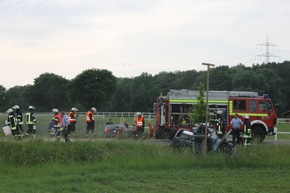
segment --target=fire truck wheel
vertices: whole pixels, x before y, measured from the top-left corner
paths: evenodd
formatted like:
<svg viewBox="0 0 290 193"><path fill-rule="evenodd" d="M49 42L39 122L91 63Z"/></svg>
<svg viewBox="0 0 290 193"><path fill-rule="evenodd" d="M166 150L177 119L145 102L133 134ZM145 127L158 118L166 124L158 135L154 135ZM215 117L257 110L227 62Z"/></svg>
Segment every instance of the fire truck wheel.
<svg viewBox="0 0 290 193"><path fill-rule="evenodd" d="M174 137L177 131L176 128L172 128L169 134L169 138L171 141Z"/></svg>
<svg viewBox="0 0 290 193"><path fill-rule="evenodd" d="M262 127L258 126L256 126L252 128L252 138L253 140L258 142L260 143L264 141L265 137L265 131Z"/></svg>

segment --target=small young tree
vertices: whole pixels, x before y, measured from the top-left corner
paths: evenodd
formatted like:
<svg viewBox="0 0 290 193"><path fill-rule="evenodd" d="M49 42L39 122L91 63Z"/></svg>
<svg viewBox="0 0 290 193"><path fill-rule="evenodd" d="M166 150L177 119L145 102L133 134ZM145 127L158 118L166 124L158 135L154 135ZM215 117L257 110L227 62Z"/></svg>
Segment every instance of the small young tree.
<svg viewBox="0 0 290 193"><path fill-rule="evenodd" d="M201 82L199 85L199 96L197 98L197 104L195 105L194 106L192 117L193 123L201 123L205 122L206 116L206 105L204 97L204 86Z"/></svg>

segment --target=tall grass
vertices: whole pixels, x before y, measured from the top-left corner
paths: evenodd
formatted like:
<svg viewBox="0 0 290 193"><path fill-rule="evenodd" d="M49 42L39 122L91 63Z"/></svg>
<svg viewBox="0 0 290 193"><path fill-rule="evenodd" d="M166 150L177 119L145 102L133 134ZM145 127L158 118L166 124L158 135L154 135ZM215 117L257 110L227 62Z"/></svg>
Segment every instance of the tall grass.
<svg viewBox="0 0 290 193"><path fill-rule="evenodd" d="M189 149L175 149L159 144L146 144L139 141L120 140L116 141L77 141L72 143L52 142L40 140L30 141L0 141L0 192L126 192L244 192L287 192L289 189L290 149L288 145L282 145L254 144L247 148L237 146L237 154L230 156L220 153L213 153L206 156L196 155Z"/></svg>
<svg viewBox="0 0 290 193"><path fill-rule="evenodd" d="M41 140L25 141L21 142L13 141L0 142L0 161L1 165L7 165L20 167L23 166L33 167L32 166L56 162L64 164L73 163L73 162L83 164L97 162L104 168L117 168L152 169L165 169L175 167L202 167L209 168L213 167L228 168L246 167L255 168L276 167L281 168L290 167L290 150L289 145L285 144L276 145L254 144L246 148L238 145L236 154L231 156L223 154L222 152L209 154L206 156L195 155L190 149L173 149L167 146L155 144L151 144L137 143L133 141L129 143L124 140L116 141L78 141L71 143L48 142Z"/></svg>

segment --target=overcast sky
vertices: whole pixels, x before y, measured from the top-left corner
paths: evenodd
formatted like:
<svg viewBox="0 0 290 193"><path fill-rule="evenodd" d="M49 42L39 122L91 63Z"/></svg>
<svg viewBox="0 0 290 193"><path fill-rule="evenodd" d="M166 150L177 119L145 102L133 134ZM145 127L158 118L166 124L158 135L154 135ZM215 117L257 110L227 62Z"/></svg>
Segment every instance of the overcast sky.
<svg viewBox="0 0 290 193"><path fill-rule="evenodd" d="M0 78L0 84L8 89L17 85L22 86L33 83L40 74L48 72L56 74L68 79L72 79L83 71L91 68L106 69L110 71L117 77L135 77L144 72L154 75L162 71L170 72L192 70L206 70L206 66L202 66L203 62L215 64L216 66L225 65L234 66L240 63L251 67L253 63L262 63L266 59L257 55L265 55L267 48L259 45L267 43L267 35L272 46L269 47L270 54L277 57L268 58L274 62L282 62L290 59L290 0L284 0L0 0L0 61L1 65Z"/></svg>

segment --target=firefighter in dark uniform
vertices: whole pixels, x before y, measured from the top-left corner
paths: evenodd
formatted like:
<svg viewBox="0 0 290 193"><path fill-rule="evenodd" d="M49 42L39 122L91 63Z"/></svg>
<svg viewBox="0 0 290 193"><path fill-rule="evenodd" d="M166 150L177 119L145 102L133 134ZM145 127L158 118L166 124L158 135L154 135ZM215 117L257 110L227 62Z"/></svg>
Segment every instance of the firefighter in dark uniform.
<svg viewBox="0 0 290 193"><path fill-rule="evenodd" d="M251 134L251 123L249 119L249 117L246 113L246 115L244 115L244 124L243 135L242 137L244 141L244 145L245 147L249 145L250 145L251 137L252 137Z"/></svg>
<svg viewBox="0 0 290 193"><path fill-rule="evenodd" d="M21 139L20 134L20 132L18 128L17 127L17 121L15 115L15 114L12 108L11 108L7 110L8 116L6 123L9 127L11 131L13 136L15 137L19 136L18 137L17 139Z"/></svg>
<svg viewBox="0 0 290 193"><path fill-rule="evenodd" d="M17 105L16 105L11 108L13 109L16 119L16 126L17 128L20 132L20 134L23 133L23 116L21 110L20 112L20 107Z"/></svg>
<svg viewBox="0 0 290 193"><path fill-rule="evenodd" d="M32 135L34 138L36 134L36 119L34 111L35 107L33 106L29 106L28 109L30 111L26 112L25 116L25 120L28 127L28 129L26 133L27 136Z"/></svg>
<svg viewBox="0 0 290 193"><path fill-rule="evenodd" d="M221 112L220 110L216 112L216 117L215 121L216 125L216 131L219 136L223 136L225 130L224 129L224 123L222 119L222 110Z"/></svg>

